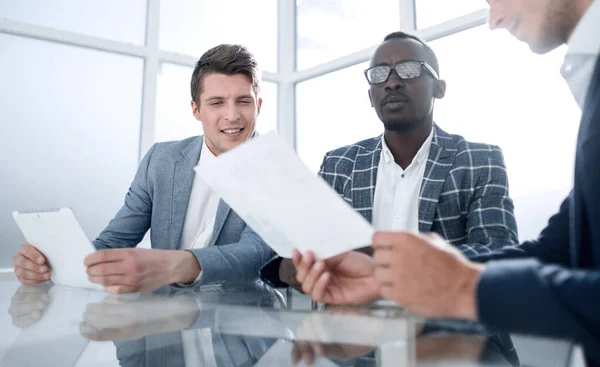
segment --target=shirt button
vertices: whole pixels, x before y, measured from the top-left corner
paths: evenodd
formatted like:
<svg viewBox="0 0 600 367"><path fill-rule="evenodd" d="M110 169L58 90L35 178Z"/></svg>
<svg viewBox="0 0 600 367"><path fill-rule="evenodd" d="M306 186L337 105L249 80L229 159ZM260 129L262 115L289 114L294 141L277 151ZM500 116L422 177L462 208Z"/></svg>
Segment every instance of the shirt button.
<svg viewBox="0 0 600 367"><path fill-rule="evenodd" d="M398 215L397 213L395 216L396 219L399 219L400 217L399 213Z"/></svg>
<svg viewBox="0 0 600 367"><path fill-rule="evenodd" d="M212 224L213 220L208 220L207 222L208 224Z"/></svg>
<svg viewBox="0 0 600 367"><path fill-rule="evenodd" d="M405 176L404 172L402 175L401 173L401 177L404 178Z"/></svg>

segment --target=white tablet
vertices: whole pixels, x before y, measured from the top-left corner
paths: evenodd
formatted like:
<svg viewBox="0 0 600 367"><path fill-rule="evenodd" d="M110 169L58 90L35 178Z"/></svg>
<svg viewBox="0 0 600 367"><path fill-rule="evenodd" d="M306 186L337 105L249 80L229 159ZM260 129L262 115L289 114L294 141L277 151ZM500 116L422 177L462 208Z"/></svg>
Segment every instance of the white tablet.
<svg viewBox="0 0 600 367"><path fill-rule="evenodd" d="M94 289L104 289L101 285L95 284L89 281L84 264L84 257L96 250L85 234L73 211L67 207L55 210L48 210L36 212L13 212L13 216L16 222L28 243L34 246L46 257L48 264L51 268L51 279L55 284Z"/></svg>

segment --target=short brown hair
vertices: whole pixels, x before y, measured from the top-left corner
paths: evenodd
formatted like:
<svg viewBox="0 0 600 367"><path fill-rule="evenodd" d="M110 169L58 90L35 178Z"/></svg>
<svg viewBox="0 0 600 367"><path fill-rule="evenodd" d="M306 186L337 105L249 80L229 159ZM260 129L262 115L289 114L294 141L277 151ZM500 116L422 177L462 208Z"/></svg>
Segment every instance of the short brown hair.
<svg viewBox="0 0 600 367"><path fill-rule="evenodd" d="M191 97L195 102L199 102L198 98L202 92L202 82L205 75L212 73L218 73L228 75L242 74L248 77L252 85L253 92L258 95L260 88L260 72L257 61L252 53L245 47L241 45L221 44L205 52L198 61L193 72L191 82Z"/></svg>

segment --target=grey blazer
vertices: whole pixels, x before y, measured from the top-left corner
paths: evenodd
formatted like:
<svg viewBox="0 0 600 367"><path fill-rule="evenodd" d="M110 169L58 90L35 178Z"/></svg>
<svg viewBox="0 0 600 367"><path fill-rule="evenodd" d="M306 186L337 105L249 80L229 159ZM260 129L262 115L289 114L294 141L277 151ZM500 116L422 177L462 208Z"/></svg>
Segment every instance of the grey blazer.
<svg viewBox="0 0 600 367"><path fill-rule="evenodd" d="M203 144L203 136L196 136L181 141L157 143L153 145L141 162L135 177L125 198L125 203L108 225L93 243L97 249L121 248L136 247L143 237L150 228L152 249L178 250L195 173L193 169L198 162ZM260 268L275 254L253 230L224 202L220 201L216 216L214 229L210 245L205 248L191 250L199 261L203 271L203 275L198 285L230 281L250 281L258 278Z"/></svg>

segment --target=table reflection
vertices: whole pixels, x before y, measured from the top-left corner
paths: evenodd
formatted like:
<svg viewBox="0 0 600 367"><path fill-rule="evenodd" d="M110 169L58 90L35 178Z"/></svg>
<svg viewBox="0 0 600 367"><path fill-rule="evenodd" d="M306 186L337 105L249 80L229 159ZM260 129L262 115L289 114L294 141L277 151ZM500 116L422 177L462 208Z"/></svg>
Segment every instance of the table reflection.
<svg viewBox="0 0 600 367"><path fill-rule="evenodd" d="M489 334L479 324L444 320L423 320L404 313L402 309L386 306L362 307L330 307L317 311L290 309L281 294L261 283L229 284L182 290L167 287L153 293L130 294L117 296L98 291L47 285L20 287L13 296L8 310L14 326L21 328L20 334L4 356L2 362L6 366L45 365L73 366L89 343L108 341L114 343L119 364L123 366L236 366L310 365L319 366L393 366L468 365L519 366L519 360L509 337Z"/></svg>

